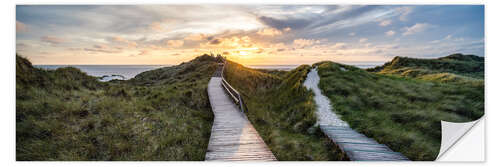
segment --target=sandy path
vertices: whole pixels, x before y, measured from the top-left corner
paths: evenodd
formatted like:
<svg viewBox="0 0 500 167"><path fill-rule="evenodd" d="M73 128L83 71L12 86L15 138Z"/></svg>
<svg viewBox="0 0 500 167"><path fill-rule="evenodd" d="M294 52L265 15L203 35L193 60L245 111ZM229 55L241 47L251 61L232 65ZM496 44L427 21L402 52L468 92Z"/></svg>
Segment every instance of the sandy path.
<svg viewBox="0 0 500 167"><path fill-rule="evenodd" d="M304 86L309 89L311 89L314 93L314 100L317 106L316 114L318 118L318 123L321 125L325 125L340 126L349 127L349 125L338 117L333 111L332 113L332 108L330 102L330 100L325 96L322 93L318 86L320 79L320 78L316 69L311 69L311 70L308 74L306 79L304 82Z"/></svg>

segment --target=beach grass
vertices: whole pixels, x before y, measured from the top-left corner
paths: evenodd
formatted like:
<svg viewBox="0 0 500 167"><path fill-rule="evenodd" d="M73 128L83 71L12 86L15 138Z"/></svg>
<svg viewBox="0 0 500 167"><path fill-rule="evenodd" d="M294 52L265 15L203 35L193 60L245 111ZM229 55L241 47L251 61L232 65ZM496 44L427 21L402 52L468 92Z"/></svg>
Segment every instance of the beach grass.
<svg viewBox="0 0 500 167"><path fill-rule="evenodd" d="M16 61L16 159L21 161L28 160L177 160L204 160L213 118L206 92L206 88L210 77L215 70L216 66L215 58L204 56L178 66L159 69L143 73L129 81L98 82L96 77L89 76L75 68L62 68L55 70L45 70L34 68L27 59L17 56Z"/></svg>
<svg viewBox="0 0 500 167"><path fill-rule="evenodd" d="M316 121L315 110L316 106L313 100L313 94L302 85L311 67L305 65L288 72L273 70L261 70L251 69L228 60L224 71L224 75L228 82L238 90L243 96L248 108L247 116L261 136L278 160L298 161L309 160L346 160L346 156L320 131L318 126L315 126Z"/></svg>
<svg viewBox="0 0 500 167"><path fill-rule="evenodd" d="M453 122L465 122L479 119L484 113L484 82L479 77L474 77L453 73L465 78L474 78L467 81L459 80L454 82L447 80L431 80L420 77L423 75L407 75L389 74L382 72L369 72L352 66L327 61L314 64L318 71L321 78L319 86L322 91L330 100L333 106L333 112L337 113L344 120L348 122L353 129L375 139L380 143L388 145L391 149L402 153L412 160L434 160L439 153L441 137L441 120ZM431 75L440 75L433 69L416 64L412 67L435 72ZM413 66L401 66L400 68L407 68ZM429 60L424 60L426 64Z"/></svg>
<svg viewBox="0 0 500 167"><path fill-rule="evenodd" d="M34 68L28 60L16 55L16 160L203 160L208 144L213 117L206 90L208 82L217 67L217 57L203 55L176 66L160 68L142 73L130 80L122 81L99 82L97 78L88 75L78 69L70 67L48 70ZM366 70L350 66L327 61L314 64L321 78L319 88L331 101L334 111L354 129L382 143L414 160L434 160L439 152L441 135L441 121L464 122L480 118L484 112L484 59L468 55L456 54L434 60L423 60L398 57L382 66ZM252 69L228 60L224 73L226 80L241 93L248 107L247 116L278 160L347 160L346 156L320 130L316 124L315 105L312 92L302 85L312 66L302 65L290 71Z"/></svg>

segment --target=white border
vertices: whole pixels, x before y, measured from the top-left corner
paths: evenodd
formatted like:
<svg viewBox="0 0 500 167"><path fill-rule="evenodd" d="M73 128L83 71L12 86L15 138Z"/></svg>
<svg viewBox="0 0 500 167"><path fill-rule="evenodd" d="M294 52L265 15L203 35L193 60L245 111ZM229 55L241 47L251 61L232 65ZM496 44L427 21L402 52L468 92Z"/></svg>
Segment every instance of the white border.
<svg viewBox="0 0 500 167"><path fill-rule="evenodd" d="M462 135L459 129L458 135L462 136L454 136L459 138L447 151L440 155L436 161L451 162L458 162L462 161L471 162L480 162L485 160L485 140L484 136L485 134L484 129L485 131L484 125L485 119L481 117L481 119L468 123L472 124L472 127L468 128L466 124L464 124L465 128L469 130ZM443 149L443 147L440 148Z"/></svg>
<svg viewBox="0 0 500 167"><path fill-rule="evenodd" d="M2 95L0 100L2 103L1 131L3 135L0 139L2 144L0 158L0 162L6 166L117 166L191 166L195 165L212 166L301 166L308 165L331 166L365 166L368 164L372 166L388 167L393 166L435 166L435 163L423 162L400 163L372 162L361 162L357 163L347 162L301 162L257 163L214 163L192 162L26 162L15 162L15 111L15 77L15 5L18 4L197 4L201 3L206 4L248 4L249 1L237 0L222 0L203 2L196 0L184 0L180 2L171 0L143 0L139 1L111 0L88 0L84 1L80 0L74 1L52 0L48 1L34 0L22 0L20 1L2 1L0 8L2 14L0 15L1 19L4 23L0 28L1 44L2 48L0 72L2 77L0 91ZM336 0L321 0L301 1L293 0L289 1L267 0L253 0L252 4L485 4L485 23L486 29L485 33L486 81L486 115L484 116L490 120L486 122L487 130L499 127L499 106L494 104L500 97L499 87L500 83L496 72L500 72L500 53L498 49L500 44L499 38L500 28L498 25L498 16L500 16L499 0L414 0L410 1L396 0L352 0L348 1ZM497 157L499 152L499 133L495 131L488 132L486 143L486 163L438 163L439 166L467 166L471 165L478 166L492 166L500 161Z"/></svg>

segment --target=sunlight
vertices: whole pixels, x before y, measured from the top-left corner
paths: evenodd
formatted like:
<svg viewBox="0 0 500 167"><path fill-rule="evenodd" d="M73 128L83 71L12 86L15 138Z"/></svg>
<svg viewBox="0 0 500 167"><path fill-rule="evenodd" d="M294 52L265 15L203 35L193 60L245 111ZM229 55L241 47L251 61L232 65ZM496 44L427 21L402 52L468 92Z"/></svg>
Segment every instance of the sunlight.
<svg viewBox="0 0 500 167"><path fill-rule="evenodd" d="M239 51L240 55L244 56L248 56L250 54L246 51L240 51L240 53Z"/></svg>

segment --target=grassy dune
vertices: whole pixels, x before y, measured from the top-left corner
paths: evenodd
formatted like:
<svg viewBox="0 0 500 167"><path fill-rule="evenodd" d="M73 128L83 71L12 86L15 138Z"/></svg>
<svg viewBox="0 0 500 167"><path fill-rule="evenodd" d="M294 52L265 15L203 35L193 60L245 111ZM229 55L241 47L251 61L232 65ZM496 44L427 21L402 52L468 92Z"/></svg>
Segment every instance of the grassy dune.
<svg viewBox="0 0 500 167"><path fill-rule="evenodd" d="M432 81L449 82L472 84L481 84L484 79L484 58L472 55L455 54L435 59L419 59L403 57L396 57L391 61L386 63L382 66L377 67L367 70L373 72L377 72L381 74L394 75Z"/></svg>
<svg viewBox="0 0 500 167"><path fill-rule="evenodd" d="M203 160L210 135L210 129L213 118L206 92L206 87L210 77L215 70L216 66L215 58L208 56L202 56L181 65L159 69L143 73L130 81L98 82L97 78L89 76L75 68L62 68L55 70L45 70L34 68L29 61L17 55L16 60L16 160Z"/></svg>
<svg viewBox="0 0 500 167"><path fill-rule="evenodd" d="M345 159L344 156L327 137L322 134L318 127L314 126L316 122L316 117L314 113L315 105L312 92L307 90L302 84L311 66L301 66L289 72L279 71L256 70L248 68L233 62L229 61L226 66L224 75L228 82L238 90L243 95L248 108L248 113L246 113L252 123L278 160L340 160Z"/></svg>
<svg viewBox="0 0 500 167"><path fill-rule="evenodd" d="M439 152L441 135L441 120L456 122L472 121L481 117L484 113L484 86L481 76L485 74L480 72L461 73L453 70L446 70L451 67L441 68L430 68L432 63L425 59L422 64L417 60L410 59L411 63L405 64L395 63L401 66L391 69L402 69L409 68L430 71L424 75L439 75L445 71L461 77L468 78L473 82L433 80L428 80L418 75L409 76L404 73L395 73L387 74L389 63L371 73L355 67L331 62L321 62L313 65L318 68L321 80L319 85L325 95L329 97L335 111L356 130L365 134L381 143L387 144L394 150L402 153L413 160L434 160ZM435 62L435 64L442 66L442 58ZM392 63L399 61L397 57Z"/></svg>
<svg viewBox="0 0 500 167"><path fill-rule="evenodd" d="M215 57L204 55L180 65L162 68L141 73L131 80L121 81L100 82L95 78L71 67L54 70L35 69L28 60L19 56L16 57L16 160L203 160L209 140L213 117L206 91L207 83L218 65ZM318 68L321 80L319 85L325 95L329 97L336 112L355 129L403 154L414 160L434 160L439 151L441 133L440 120L459 122L475 120L484 114L484 59L474 56L458 54L432 60L424 60L398 57L382 66L367 70L331 62L320 62L313 65ZM301 86L312 66L304 65L288 72L250 69L229 60L225 70L225 78L243 95L248 107L248 117L278 160L346 160L345 156L316 126L315 105L312 92Z"/></svg>

